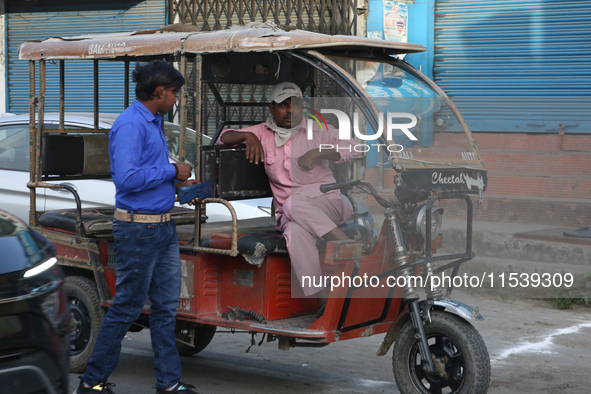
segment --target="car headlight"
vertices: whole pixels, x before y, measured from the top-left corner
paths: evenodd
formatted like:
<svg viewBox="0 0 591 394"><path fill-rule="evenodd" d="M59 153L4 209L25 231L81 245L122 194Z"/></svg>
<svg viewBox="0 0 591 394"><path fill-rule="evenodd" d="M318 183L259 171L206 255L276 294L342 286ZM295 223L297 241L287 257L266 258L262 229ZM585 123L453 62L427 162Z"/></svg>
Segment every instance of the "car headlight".
<svg viewBox="0 0 591 394"><path fill-rule="evenodd" d="M56 257L52 257L40 264L35 266L32 268L26 271L23 277L27 278L36 275L49 269L55 265L57 261Z"/></svg>
<svg viewBox="0 0 591 394"><path fill-rule="evenodd" d="M431 240L435 239L435 238L441 234L442 230L442 218L443 208L432 206L431 209ZM426 236L426 211L427 207L425 203L425 205L421 206L416 215L415 224L415 229L416 233L422 235L424 240Z"/></svg>

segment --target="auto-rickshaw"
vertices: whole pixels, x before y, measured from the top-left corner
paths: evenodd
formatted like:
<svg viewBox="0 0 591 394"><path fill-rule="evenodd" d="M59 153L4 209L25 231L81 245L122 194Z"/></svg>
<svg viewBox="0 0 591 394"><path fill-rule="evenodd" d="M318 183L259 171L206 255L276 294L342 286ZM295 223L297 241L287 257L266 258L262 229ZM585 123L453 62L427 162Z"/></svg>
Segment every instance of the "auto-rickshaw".
<svg viewBox="0 0 591 394"><path fill-rule="evenodd" d="M487 184L486 170L470 130L457 109L441 89L398 56L425 51L422 46L349 36L332 36L257 23L221 31L199 32L181 25L150 31L49 39L20 45L20 59L30 61L30 224L57 246L58 260L65 273L71 320L71 372L82 372L90 356L104 312L115 295L116 270L111 231L113 209L82 209L75 189L66 182L72 179L109 179L108 130L98 128L100 79L99 62L121 62L125 106L129 105L130 63L160 58L175 63L188 81L180 96L176 115L181 131L167 142L175 160L194 164L196 180L211 182L212 195L194 209L176 208L171 212L177 222L183 277L177 320L178 348L182 355L194 355L210 344L217 327L264 334L284 351L294 347L321 347L341 340L386 333L376 355L383 357L394 344L392 359L395 379L402 393L487 393L490 380L490 360L483 340L469 321L483 319L476 309L450 299L454 281L436 283L432 279L443 272L456 279L460 265L474 257L472 250L472 195L481 200ZM369 160L371 147L378 147L378 186L363 177L363 168L346 169L336 183L322 186L321 191L340 189L354 209L353 219L342 226L352 241L317 242L323 270L328 275L355 279L332 288L324 314L317 319L317 300L302 297L293 275L283 237L272 216L238 221L229 200L271 196L264 168L247 161L243 148L215 144L222 130L247 126L265 121L268 88L285 80L299 85L315 110L306 121L321 123L317 115L345 114L353 120L351 129ZM47 105L48 62L58 65L57 82L60 115L65 111L65 84L69 61L92 61L95 121L95 129L65 129L44 129L44 112ZM453 199L465 204L467 235L464 254L434 255L442 240L442 210L435 203ZM65 189L74 196L72 209L63 211L39 211L36 196L40 188ZM385 219L380 233L357 214L358 199L383 206ZM207 219L207 204L224 204L232 214L233 221L210 223ZM383 186L382 175L389 165L395 172L390 191ZM131 330L148 327L148 305ZM201 146L201 134L213 135L212 146ZM365 276L376 278L370 283L360 281ZM339 130L346 127L339 118Z"/></svg>

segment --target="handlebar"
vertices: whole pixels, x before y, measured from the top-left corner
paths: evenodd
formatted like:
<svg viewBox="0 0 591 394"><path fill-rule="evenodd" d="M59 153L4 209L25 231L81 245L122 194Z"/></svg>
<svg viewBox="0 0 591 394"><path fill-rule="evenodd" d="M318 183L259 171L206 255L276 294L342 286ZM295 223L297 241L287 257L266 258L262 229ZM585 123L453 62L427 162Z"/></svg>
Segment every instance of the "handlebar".
<svg viewBox="0 0 591 394"><path fill-rule="evenodd" d="M337 182L329 184L324 184L320 186L320 190L322 193L326 193L333 190L340 189L348 189L364 181L358 180L352 180L348 181Z"/></svg>
<svg viewBox="0 0 591 394"><path fill-rule="evenodd" d="M371 183L361 180L351 180L347 181L337 182L334 183L321 185L320 190L323 194L333 190L339 189L344 192L356 186L362 186L366 188L362 190L373 196L379 204L386 208L394 206L393 202L387 200L381 197L377 192Z"/></svg>

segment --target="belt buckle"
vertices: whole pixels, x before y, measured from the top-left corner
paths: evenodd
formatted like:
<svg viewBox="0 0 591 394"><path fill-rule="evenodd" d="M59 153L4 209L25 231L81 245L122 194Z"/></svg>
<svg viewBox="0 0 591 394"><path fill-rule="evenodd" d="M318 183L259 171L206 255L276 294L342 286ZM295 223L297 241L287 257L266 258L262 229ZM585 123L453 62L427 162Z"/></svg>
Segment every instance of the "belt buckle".
<svg viewBox="0 0 591 394"><path fill-rule="evenodd" d="M151 214L145 213L139 213L118 208L117 207L115 211L128 216L130 222L135 223L147 223L146 220L152 220L147 218L148 217L154 217L154 223L162 223L167 222L167 217L170 213L169 212L163 213L155 213ZM141 219L141 221L137 222L133 216L139 215L141 217L146 217ZM159 216L159 220L155 218Z"/></svg>

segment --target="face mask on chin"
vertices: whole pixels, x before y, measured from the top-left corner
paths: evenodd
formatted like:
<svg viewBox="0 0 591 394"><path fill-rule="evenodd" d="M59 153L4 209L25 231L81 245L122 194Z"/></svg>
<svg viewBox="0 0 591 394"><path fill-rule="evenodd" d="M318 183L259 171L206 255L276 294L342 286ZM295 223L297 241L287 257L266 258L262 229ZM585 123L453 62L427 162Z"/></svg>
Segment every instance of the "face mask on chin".
<svg viewBox="0 0 591 394"><path fill-rule="evenodd" d="M294 127L290 128L283 128L277 125L275 119L271 116L269 116L266 122L267 126L275 132L275 141L278 147L283 146L289 139L294 132L299 128L299 124Z"/></svg>

